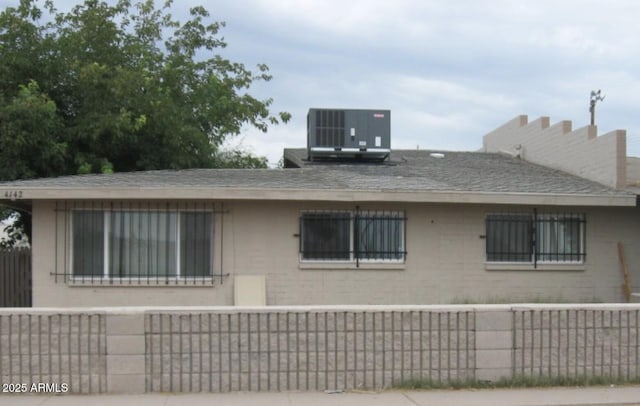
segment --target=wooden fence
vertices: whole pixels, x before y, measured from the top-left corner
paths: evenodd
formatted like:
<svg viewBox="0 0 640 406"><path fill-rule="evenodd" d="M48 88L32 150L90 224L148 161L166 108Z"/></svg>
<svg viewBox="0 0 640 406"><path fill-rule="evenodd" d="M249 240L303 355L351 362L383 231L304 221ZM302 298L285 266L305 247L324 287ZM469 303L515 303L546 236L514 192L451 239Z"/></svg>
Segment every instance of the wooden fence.
<svg viewBox="0 0 640 406"><path fill-rule="evenodd" d="M0 249L0 307L32 307L32 281L31 258L31 253L29 248L17 248L13 249Z"/></svg>

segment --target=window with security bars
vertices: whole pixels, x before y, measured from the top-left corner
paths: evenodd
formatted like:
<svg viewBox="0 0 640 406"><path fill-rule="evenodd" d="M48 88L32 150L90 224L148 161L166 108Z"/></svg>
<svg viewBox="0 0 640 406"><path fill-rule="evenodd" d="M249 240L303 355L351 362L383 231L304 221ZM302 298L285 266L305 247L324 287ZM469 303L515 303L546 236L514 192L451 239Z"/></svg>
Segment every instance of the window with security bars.
<svg viewBox="0 0 640 406"><path fill-rule="evenodd" d="M300 254L302 260L341 261L403 261L405 257L405 223L406 219L403 212L395 211L388 212L382 211L358 211L351 212L347 211L327 212L313 212L303 213L300 219Z"/></svg>
<svg viewBox="0 0 640 406"><path fill-rule="evenodd" d="M71 230L71 274L74 278L85 279L125 279L129 278L146 279L207 278L212 276L212 253L213 221L212 212L182 211L125 211L73 210Z"/></svg>
<svg viewBox="0 0 640 406"><path fill-rule="evenodd" d="M586 257L585 246L585 231L586 219L583 213L535 213L499 214L489 214L486 218L486 257L488 262L526 262L535 264L539 262L556 263L566 262L575 263L583 263Z"/></svg>

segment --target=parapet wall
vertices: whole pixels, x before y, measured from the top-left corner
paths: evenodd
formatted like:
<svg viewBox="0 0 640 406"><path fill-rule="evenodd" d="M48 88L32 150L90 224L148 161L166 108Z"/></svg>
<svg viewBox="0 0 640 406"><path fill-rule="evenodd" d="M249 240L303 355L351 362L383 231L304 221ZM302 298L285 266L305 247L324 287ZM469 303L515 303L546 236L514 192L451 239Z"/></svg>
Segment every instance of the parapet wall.
<svg viewBox="0 0 640 406"><path fill-rule="evenodd" d="M572 121L561 121L551 126L549 117L541 117L529 123L527 115L521 115L483 136L483 151L488 152L500 152L518 156L527 161L560 170L615 188L622 189L627 186L626 131L617 130L598 136L596 126L587 126L572 131Z"/></svg>
<svg viewBox="0 0 640 406"><path fill-rule="evenodd" d="M0 309L0 382L4 388L45 388L44 393L105 393L353 390L387 388L403 381L418 379L446 382L461 380L495 380L503 377L524 376L582 377L603 376L631 381L640 378L640 304L623 305L514 305L269 307L253 308L214 307L206 308L101 308L83 310L25 309Z"/></svg>

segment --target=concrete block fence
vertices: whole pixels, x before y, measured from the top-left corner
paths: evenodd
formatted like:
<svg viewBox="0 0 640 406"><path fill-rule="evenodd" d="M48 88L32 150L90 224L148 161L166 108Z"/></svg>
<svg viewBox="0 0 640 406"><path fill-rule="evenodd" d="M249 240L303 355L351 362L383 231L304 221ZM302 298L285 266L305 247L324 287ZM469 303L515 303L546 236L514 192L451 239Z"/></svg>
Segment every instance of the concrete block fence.
<svg viewBox="0 0 640 406"><path fill-rule="evenodd" d="M79 393L98 393L107 391L107 352L105 314L93 312L74 312L62 311L53 313L14 308L0 311L0 382L2 386L2 393L31 392L31 385L42 383L56 384L58 390L62 391L61 384L67 384L67 390Z"/></svg>
<svg viewBox="0 0 640 406"><path fill-rule="evenodd" d="M629 380L639 378L639 352L640 304L624 305L511 305L437 306L345 306L237 308L231 307L155 307L68 309L0 309L0 379L3 389L15 389L16 385L49 384L49 389L66 385L70 393L106 393L268 391L384 388L409 379L427 379L443 382L469 379L490 380L517 375L546 376L609 376Z"/></svg>
<svg viewBox="0 0 640 406"><path fill-rule="evenodd" d="M147 391L204 391L319 390L387 387L394 382L414 378L427 378L441 380L473 378L475 367L474 313L467 310L428 311L417 309L367 311L356 309L299 310L290 308L277 311L262 311L173 314L151 312L146 315L148 355L146 361Z"/></svg>

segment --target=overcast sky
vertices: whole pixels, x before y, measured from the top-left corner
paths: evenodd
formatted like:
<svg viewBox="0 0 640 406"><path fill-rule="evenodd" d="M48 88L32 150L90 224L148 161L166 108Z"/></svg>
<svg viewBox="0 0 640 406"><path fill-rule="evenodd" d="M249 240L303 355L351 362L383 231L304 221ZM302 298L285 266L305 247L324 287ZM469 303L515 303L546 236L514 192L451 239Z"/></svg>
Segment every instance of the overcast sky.
<svg viewBox="0 0 640 406"><path fill-rule="evenodd" d="M287 110L294 116L289 124L272 127L266 135L249 127L231 143L268 157L272 164L278 161L284 147L304 147L306 142L306 113L310 107L378 108L391 110L392 148L475 150L481 147L484 134L520 114L527 114L530 120L549 115L552 123L562 120L572 120L575 129L589 124L589 91L600 89L607 97L597 105L596 118L600 135L619 128L628 130L628 155L640 155L640 33L640 1L628 0L533 1L357 0L189 0L175 1L173 15L186 13L187 5L204 4L215 19L228 23L221 33L228 44L222 55L250 67L262 62L269 66L274 77L272 81L254 86L249 92L261 98L273 97L273 111ZM56 0L55 4L62 9L67 2ZM16 1L0 0L3 7Z"/></svg>

